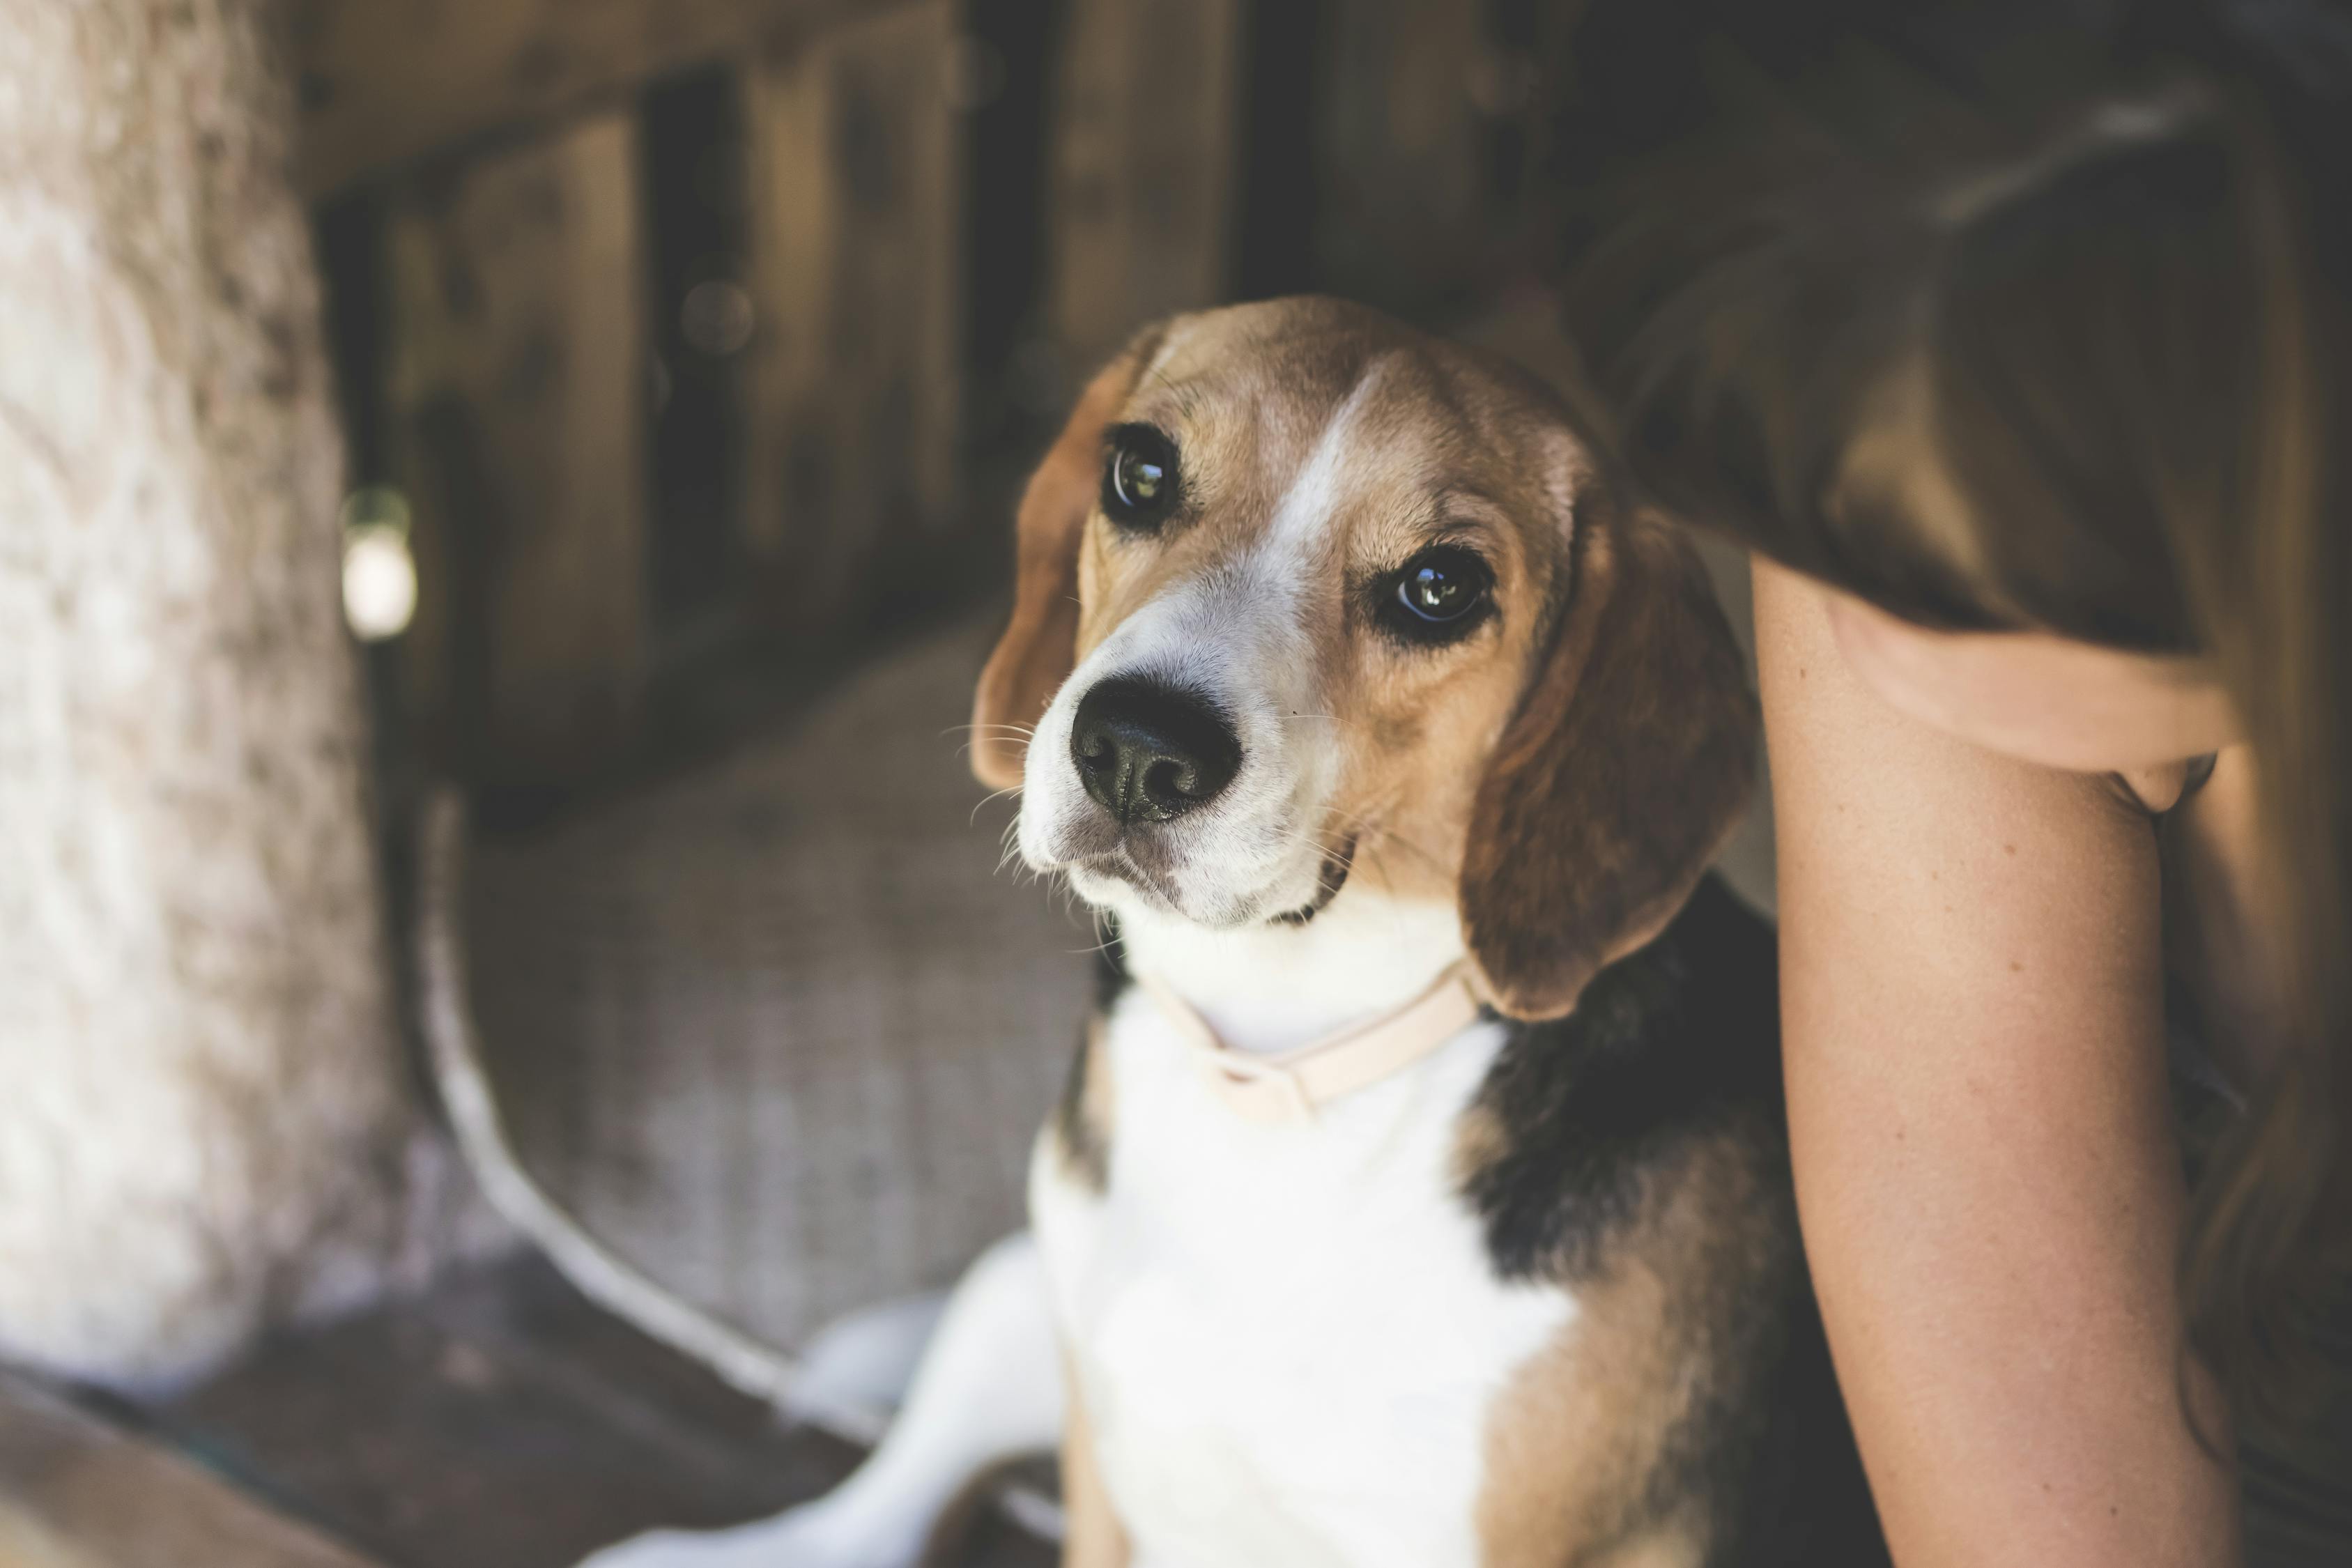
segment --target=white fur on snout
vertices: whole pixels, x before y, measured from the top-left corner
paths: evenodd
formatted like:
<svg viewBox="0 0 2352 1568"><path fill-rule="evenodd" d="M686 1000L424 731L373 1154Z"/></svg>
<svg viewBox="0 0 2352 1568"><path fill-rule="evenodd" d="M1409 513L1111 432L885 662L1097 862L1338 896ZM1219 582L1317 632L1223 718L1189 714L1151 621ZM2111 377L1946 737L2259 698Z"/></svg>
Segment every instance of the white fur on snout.
<svg viewBox="0 0 2352 1568"><path fill-rule="evenodd" d="M1213 929L1260 922L1318 901L1327 848L1320 836L1328 802L1339 782L1339 740L1313 679L1318 662L1303 615L1328 561L1328 542L1360 435L1361 416L1385 368L1376 360L1329 420L1253 550L1172 584L1123 622L1079 665L1046 710L1027 754L1018 837L1024 861L1038 872L1065 872L1082 897L1097 905L1176 915ZM1237 731L1243 759L1234 777L1216 798L1170 823L1143 825L1124 839L1106 810L1086 794L1070 751L1077 706L1097 683L1125 677L1148 679L1192 693L1222 713ZM1145 837L1150 842L1122 858L1119 846Z"/></svg>
<svg viewBox="0 0 2352 1568"><path fill-rule="evenodd" d="M1311 665L1290 586L1244 563L1216 568L1170 588L1120 625L1075 671L1042 720L1028 755L1020 824L1022 855L1038 871L1069 870L1080 893L1097 903L1134 889L1083 864L1121 840L1107 811L1085 793L1070 748L1076 713L1087 692L1105 680L1143 677L1193 695L1221 713L1236 731L1242 759L1234 778L1216 797L1167 824L1141 824L1128 831L1139 857L1160 871L1153 885L1173 912L1208 926L1225 926L1266 918L1310 900L1322 852L1312 845L1312 810L1328 792L1336 753L1319 720L1307 674Z"/></svg>

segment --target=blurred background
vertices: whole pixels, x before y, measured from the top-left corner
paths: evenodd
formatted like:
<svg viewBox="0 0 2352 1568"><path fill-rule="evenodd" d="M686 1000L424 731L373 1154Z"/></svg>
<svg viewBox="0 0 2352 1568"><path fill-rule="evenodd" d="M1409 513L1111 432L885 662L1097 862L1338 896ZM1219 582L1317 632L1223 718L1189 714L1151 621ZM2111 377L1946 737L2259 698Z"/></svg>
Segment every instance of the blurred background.
<svg viewBox="0 0 2352 1568"><path fill-rule="evenodd" d="M781 671L803 689L890 637L985 603L1005 579L1010 495L1087 374L1153 317L1223 300L1311 290L1341 293L1440 327L1473 318L1530 272L1524 213L1539 0L696 0L684 4L312 4L297 6L303 183L315 205L357 497L352 523L404 523L419 581L414 613L371 660L388 767L462 780L500 822L526 820L687 745L731 731Z"/></svg>
<svg viewBox="0 0 2352 1568"><path fill-rule="evenodd" d="M1019 1216L1024 1152L1076 1044L1097 933L1059 894L998 870L1010 803L984 801L961 755L971 685L1008 604L1013 497L1087 376L1140 326L1172 310L1290 292L1344 294L1543 367L1552 352L1540 282L1532 97L1562 5L1502 0L296 0L285 8L299 195L310 216L349 471L340 509L342 610L361 660L395 999L419 1096L455 1127L446 1232L412 1289L286 1327L220 1372L133 1403L89 1394L134 1440L52 1409L0 1452L0 1565L12 1488L104 1568L186 1562L191 1529L218 1533L215 1563L553 1568L637 1528L747 1519L828 1485L874 1428L887 1386L798 1384L801 1356L847 1313L936 1291ZM970 1563L1050 1563L1049 1474L985 1518ZM1769 862L1755 833L1736 851L1748 891L1769 900ZM59 1502L58 1453L106 1483ZM1745 626L1744 569L1722 558L1727 605ZM141 1537L121 1498L165 1499Z"/></svg>

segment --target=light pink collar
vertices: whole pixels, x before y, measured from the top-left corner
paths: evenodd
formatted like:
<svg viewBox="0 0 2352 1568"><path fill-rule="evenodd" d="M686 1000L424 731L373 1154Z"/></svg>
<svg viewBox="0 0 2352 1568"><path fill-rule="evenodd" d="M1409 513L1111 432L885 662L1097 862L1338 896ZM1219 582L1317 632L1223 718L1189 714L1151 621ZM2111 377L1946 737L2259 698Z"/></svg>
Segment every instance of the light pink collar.
<svg viewBox="0 0 2352 1568"><path fill-rule="evenodd" d="M1391 1076L1428 1057L1479 1016L1480 1005L1471 988L1465 960L1449 967L1425 993L1386 1016L1276 1055L1254 1055L1229 1047L1197 1010L1154 975L1138 974L1138 981L1190 1049L1207 1081L1236 1113L1255 1121L1313 1121L1318 1107Z"/></svg>

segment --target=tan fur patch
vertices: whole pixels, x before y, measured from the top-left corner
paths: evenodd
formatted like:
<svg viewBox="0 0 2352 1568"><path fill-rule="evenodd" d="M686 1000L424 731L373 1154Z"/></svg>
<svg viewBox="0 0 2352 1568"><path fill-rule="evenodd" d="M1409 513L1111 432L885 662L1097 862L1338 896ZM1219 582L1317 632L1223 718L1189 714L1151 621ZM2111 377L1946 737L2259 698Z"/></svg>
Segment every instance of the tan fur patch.
<svg viewBox="0 0 2352 1568"><path fill-rule="evenodd" d="M1025 489L1017 521L1015 602L1011 620L982 672L975 691L971 756L975 775L993 789L1014 788L1022 780L1029 733L1071 668L1078 622L1076 553L1092 510L1100 466L1103 434L1129 394L1143 359L1155 351L1160 333L1150 331L1092 381Z"/></svg>
<svg viewBox="0 0 2352 1568"><path fill-rule="evenodd" d="M1106 1019L1099 1011L1088 1016L1079 1051L1076 1053L1061 1100L1049 1124L1054 1151L1066 1174L1090 1191L1099 1193L1107 1184L1114 1115L1110 1062L1105 1047Z"/></svg>
<svg viewBox="0 0 2352 1568"><path fill-rule="evenodd" d="M1088 1417L1079 1389L1076 1367L1066 1355L1066 1385L1070 1391L1062 1452L1063 1499L1066 1513L1066 1530L1061 1561L1062 1568L1126 1568L1133 1554L1101 1479Z"/></svg>
<svg viewBox="0 0 2352 1568"><path fill-rule="evenodd" d="M1453 1173L1458 1188L1466 1188L1472 1176L1505 1155L1508 1149L1507 1132L1493 1110L1486 1106L1474 1104L1463 1113L1456 1125Z"/></svg>
<svg viewBox="0 0 2352 1568"><path fill-rule="evenodd" d="M1737 1310L1759 1259L1736 1238L1757 1230L1758 1183L1747 1152L1728 1136L1704 1144L1674 1164L1655 1171L1641 1215L1621 1238L1606 1272L1575 1285L1578 1314L1559 1338L1525 1366L1490 1413L1479 1521L1483 1568L1691 1568L1706 1560L1708 1521L1698 1516L1651 1514L1656 1479L1677 1462L1676 1446L1701 1403L1723 1335L1708 1314ZM1482 1136L1469 1121L1465 1137Z"/></svg>
<svg viewBox="0 0 2352 1568"><path fill-rule="evenodd" d="M1649 942L1681 906L1744 810L1751 784L1758 713L1741 658L1693 547L1661 520L1588 515L1576 541L1576 580L1549 647L1481 782L1463 859L1461 900L1465 929L1495 1005L1516 1017L1554 1017L1570 1012L1588 980L1609 963Z"/></svg>

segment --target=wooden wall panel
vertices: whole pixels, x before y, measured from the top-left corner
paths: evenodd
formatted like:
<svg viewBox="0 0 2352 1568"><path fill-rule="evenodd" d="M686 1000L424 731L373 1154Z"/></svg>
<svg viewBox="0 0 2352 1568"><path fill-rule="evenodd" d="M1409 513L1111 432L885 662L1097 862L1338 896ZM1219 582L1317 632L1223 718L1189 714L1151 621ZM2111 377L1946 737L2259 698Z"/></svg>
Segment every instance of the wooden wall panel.
<svg viewBox="0 0 2352 1568"><path fill-rule="evenodd" d="M747 552L772 587L771 620L788 630L816 636L851 611L886 552L918 548L953 519L960 408L961 115L949 96L959 35L954 0L917 0L886 14L847 24L756 62L747 79L752 219L751 292L755 309L743 528Z"/></svg>
<svg viewBox="0 0 2352 1568"><path fill-rule="evenodd" d="M1073 375L1082 378L1119 348L1137 328L1159 316L1220 301L1227 289L1238 171L1240 56L1245 0L1068 0L1056 86L1049 207L1051 326Z"/></svg>
<svg viewBox="0 0 2352 1568"><path fill-rule="evenodd" d="M627 729L646 667L646 286L638 166L631 118L607 112L530 146L469 162L458 175L401 191L389 224L392 348L389 452L413 507L422 597L404 653L404 691L431 755L479 781L514 784L560 776L604 752Z"/></svg>
<svg viewBox="0 0 2352 1568"><path fill-rule="evenodd" d="M483 133L541 121L607 95L616 97L653 75L710 59L774 32L805 32L904 0L289 0L289 24L300 77L303 184L314 195Z"/></svg>
<svg viewBox="0 0 2352 1568"><path fill-rule="evenodd" d="M1391 308L1413 310L1474 280L1500 221L1485 163L1488 107L1478 102L1478 89L1499 67L1485 32L1484 6L1466 0L1328 0L1319 153L1318 267L1332 289Z"/></svg>

